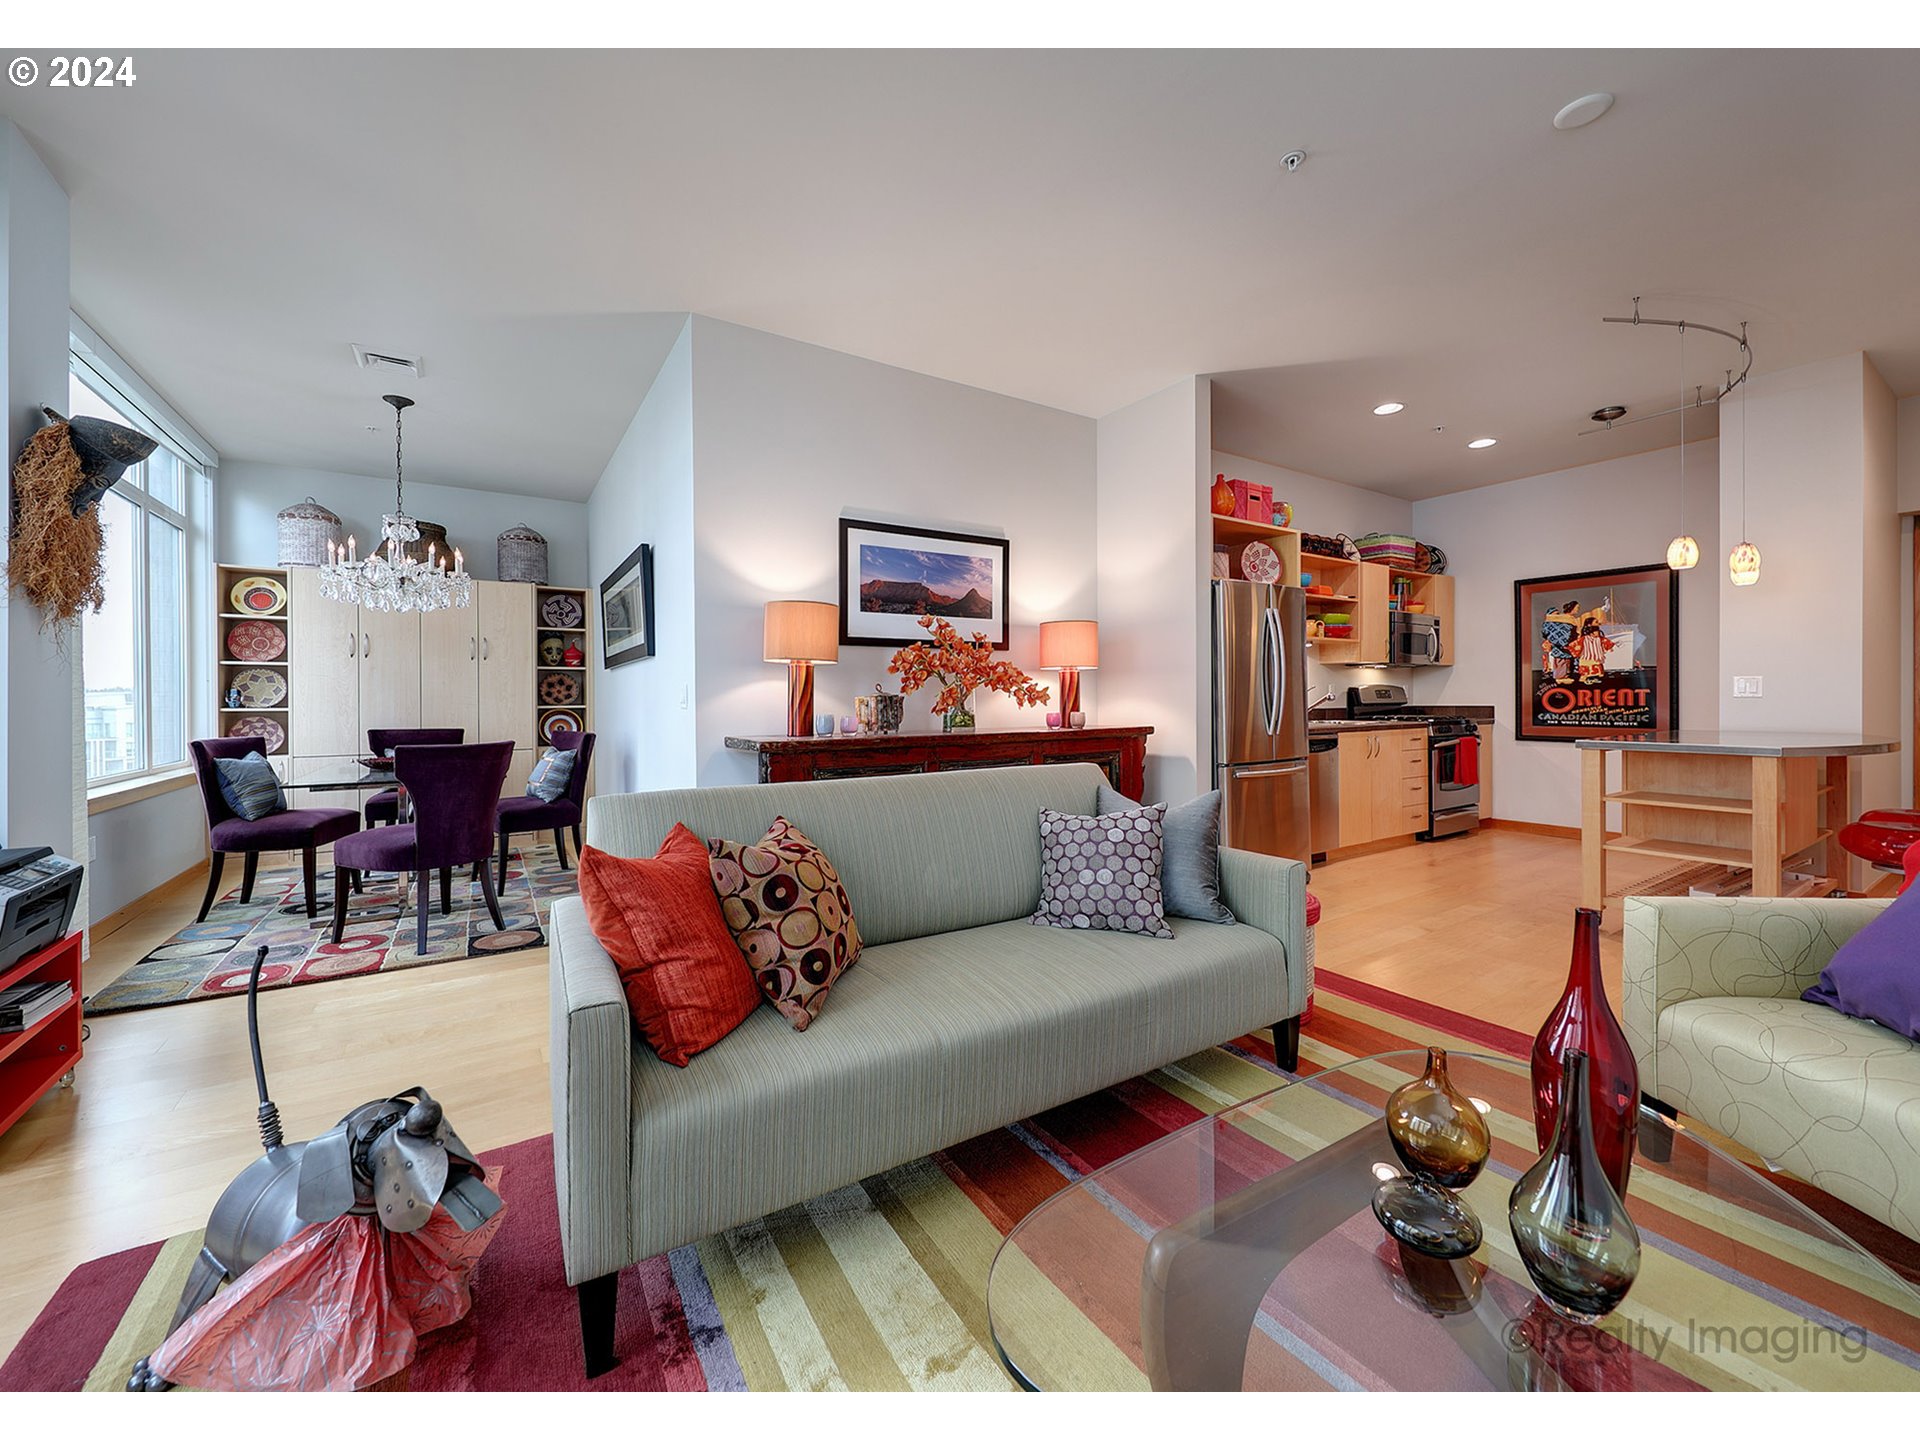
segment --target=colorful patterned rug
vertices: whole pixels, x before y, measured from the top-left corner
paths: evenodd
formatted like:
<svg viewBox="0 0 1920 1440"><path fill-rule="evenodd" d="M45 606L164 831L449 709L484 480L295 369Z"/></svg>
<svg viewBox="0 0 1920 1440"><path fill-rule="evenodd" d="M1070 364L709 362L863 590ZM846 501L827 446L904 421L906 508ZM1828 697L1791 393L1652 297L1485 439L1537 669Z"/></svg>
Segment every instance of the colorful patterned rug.
<svg viewBox="0 0 1920 1440"><path fill-rule="evenodd" d="M270 948L261 983L263 989L318 982L523 949L545 944L544 927L553 899L577 893L576 871L563 869L551 844L515 849L499 899L506 929L495 930L478 882L455 874L449 915L441 915L435 883L425 950L417 946L417 923L410 892L403 912L396 877L368 876L364 893L350 895L346 928L338 945L331 941L331 879L324 867L318 880L318 916L306 917L299 863L260 868L250 903L241 903L238 882L213 905L205 922L183 928L87 1001L88 1017L244 993L255 951L262 942Z"/></svg>
<svg viewBox="0 0 1920 1440"><path fill-rule="evenodd" d="M590 1383L583 1379L576 1306L561 1266L550 1139L539 1136L482 1157L502 1170L508 1216L477 1271L475 1309L463 1322L430 1336L395 1388L422 1390L1010 1390L987 1328L986 1281L997 1246L1018 1220L1073 1180L1195 1119L1273 1088L1281 1080L1265 1037L1250 1036L633 1267L620 1277L616 1370ZM0 1369L0 1390L119 1389L131 1362L158 1344L199 1241L197 1232L89 1262L71 1274ZM1500 1039L1521 1054L1526 1036L1388 995L1397 1013L1347 991L1377 999L1387 993L1324 975L1314 1017L1303 1030L1302 1070L1309 1073L1360 1056L1429 1044L1471 1049ZM1914 1265L1920 1248L1842 1206L1855 1236L1897 1267Z"/></svg>

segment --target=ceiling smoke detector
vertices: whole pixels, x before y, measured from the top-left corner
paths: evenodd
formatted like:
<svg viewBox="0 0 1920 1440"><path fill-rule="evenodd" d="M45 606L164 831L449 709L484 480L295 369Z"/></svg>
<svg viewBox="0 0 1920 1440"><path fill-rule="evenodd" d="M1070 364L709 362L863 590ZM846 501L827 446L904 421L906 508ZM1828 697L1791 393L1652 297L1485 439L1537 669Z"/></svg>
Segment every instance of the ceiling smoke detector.
<svg viewBox="0 0 1920 1440"><path fill-rule="evenodd" d="M1590 413L1590 420L1597 423L1610 424L1626 415L1627 407L1615 404L1601 407Z"/></svg>
<svg viewBox="0 0 1920 1440"><path fill-rule="evenodd" d="M1296 149L1286 153L1281 157L1280 164L1289 173L1296 172L1305 162L1307 158L1306 152Z"/></svg>
<svg viewBox="0 0 1920 1440"><path fill-rule="evenodd" d="M383 372L394 372L416 377L421 375L421 356L379 351L356 343L350 346L358 368Z"/></svg>

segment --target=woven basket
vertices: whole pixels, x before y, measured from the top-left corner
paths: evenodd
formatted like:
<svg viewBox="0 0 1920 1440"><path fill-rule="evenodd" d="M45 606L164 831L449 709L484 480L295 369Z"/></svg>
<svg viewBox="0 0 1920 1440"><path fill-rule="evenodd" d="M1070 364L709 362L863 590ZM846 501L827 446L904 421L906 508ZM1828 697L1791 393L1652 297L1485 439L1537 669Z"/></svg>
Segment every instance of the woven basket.
<svg viewBox="0 0 1920 1440"><path fill-rule="evenodd" d="M419 531L419 539L404 546L404 552L408 557L424 562L428 557L429 546L433 546L435 563L438 568L451 570L454 564L453 547L449 542L447 528L436 523L415 518L414 522Z"/></svg>
<svg viewBox="0 0 1920 1440"><path fill-rule="evenodd" d="M326 563L329 542L339 543L343 541L342 523L338 517L310 496L278 513L278 564L282 566L318 566Z"/></svg>
<svg viewBox="0 0 1920 1440"><path fill-rule="evenodd" d="M1414 568L1417 552L1417 543L1411 535L1375 532L1361 537L1356 541L1361 561L1390 564L1405 568Z"/></svg>
<svg viewBox="0 0 1920 1440"><path fill-rule="evenodd" d="M547 540L529 526L520 523L501 533L497 541L497 576L499 580L543 585L549 582L549 557Z"/></svg>

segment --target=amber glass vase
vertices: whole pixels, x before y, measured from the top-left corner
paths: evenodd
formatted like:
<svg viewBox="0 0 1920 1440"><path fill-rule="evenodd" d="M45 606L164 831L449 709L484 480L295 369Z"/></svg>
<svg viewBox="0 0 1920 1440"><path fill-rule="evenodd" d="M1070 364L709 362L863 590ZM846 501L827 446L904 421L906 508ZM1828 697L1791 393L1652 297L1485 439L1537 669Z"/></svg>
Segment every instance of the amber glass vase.
<svg viewBox="0 0 1920 1440"><path fill-rule="evenodd" d="M1540 1295L1558 1312L1574 1320L1590 1322L1610 1313L1624 1298L1638 1273L1641 1250L1639 1235L1598 1154L1589 1095L1589 1059L1584 1053L1571 1049L1562 1056L1562 1078L1555 1127L1545 1153L1516 1184L1509 1199L1509 1225L1519 1254Z"/></svg>
<svg viewBox="0 0 1920 1440"><path fill-rule="evenodd" d="M1600 969L1600 911L1581 907L1576 913L1570 970L1563 994L1536 1037L1530 1056L1537 1144L1546 1149L1554 1132L1560 1103L1561 1057L1571 1049L1585 1053L1594 1146L1616 1195L1625 1195L1636 1142L1640 1086L1633 1051L1607 1000Z"/></svg>
<svg viewBox="0 0 1920 1440"><path fill-rule="evenodd" d="M1477 1108L1454 1088L1448 1073L1446 1051L1429 1047L1424 1074L1393 1091L1384 1107L1389 1138L1398 1156L1410 1170L1450 1188L1464 1188L1482 1171L1490 1155L1491 1137L1487 1121Z"/></svg>

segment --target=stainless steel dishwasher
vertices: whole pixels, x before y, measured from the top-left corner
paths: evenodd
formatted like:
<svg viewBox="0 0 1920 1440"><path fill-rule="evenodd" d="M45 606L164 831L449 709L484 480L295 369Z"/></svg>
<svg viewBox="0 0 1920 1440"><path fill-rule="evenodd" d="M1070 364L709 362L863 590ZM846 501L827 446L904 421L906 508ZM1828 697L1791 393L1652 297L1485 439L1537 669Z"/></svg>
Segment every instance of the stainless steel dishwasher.
<svg viewBox="0 0 1920 1440"><path fill-rule="evenodd" d="M1313 859L1317 861L1340 846L1339 829L1340 796L1339 789L1338 736L1322 736L1309 738L1310 837L1309 844Z"/></svg>

